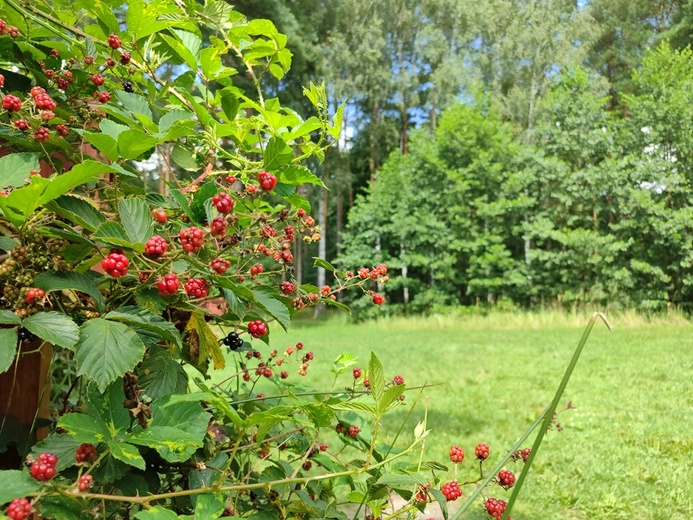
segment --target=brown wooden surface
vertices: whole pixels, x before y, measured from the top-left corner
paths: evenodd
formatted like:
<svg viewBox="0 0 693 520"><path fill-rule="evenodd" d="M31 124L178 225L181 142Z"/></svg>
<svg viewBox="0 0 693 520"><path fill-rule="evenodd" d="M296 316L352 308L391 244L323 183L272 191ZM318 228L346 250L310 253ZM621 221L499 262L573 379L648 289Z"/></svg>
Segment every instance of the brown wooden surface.
<svg viewBox="0 0 693 520"><path fill-rule="evenodd" d="M0 454L0 469L17 469L21 465L23 452L36 441L45 438L49 432L47 427L36 429L34 425L36 418L48 419L50 394L49 372L52 355L52 347L39 340L21 343L21 354L17 363L12 365L9 370L0 375L0 428L20 434L17 445Z"/></svg>

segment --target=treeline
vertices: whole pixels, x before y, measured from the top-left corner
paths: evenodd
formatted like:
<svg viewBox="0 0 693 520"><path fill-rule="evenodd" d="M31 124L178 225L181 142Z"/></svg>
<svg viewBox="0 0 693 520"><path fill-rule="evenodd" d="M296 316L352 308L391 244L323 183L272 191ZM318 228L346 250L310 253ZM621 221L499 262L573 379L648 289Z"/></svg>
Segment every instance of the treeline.
<svg viewBox="0 0 693 520"><path fill-rule="evenodd" d="M323 77L330 86L334 107L346 99L344 138L317 170L331 191L316 195L314 213L325 230L321 250L304 250L303 262L314 256L338 257L344 269L384 262L391 267L387 298L417 312L441 305L511 302L525 306L607 303L638 308L660 308L692 302L693 226L691 179L693 54L687 49L693 28L693 0L603 0L581 1L559 0L388 0L276 1L238 3L248 14L269 17L287 34L294 54L293 76L275 86L277 94L300 110L300 84ZM320 285L330 279L306 280Z"/></svg>

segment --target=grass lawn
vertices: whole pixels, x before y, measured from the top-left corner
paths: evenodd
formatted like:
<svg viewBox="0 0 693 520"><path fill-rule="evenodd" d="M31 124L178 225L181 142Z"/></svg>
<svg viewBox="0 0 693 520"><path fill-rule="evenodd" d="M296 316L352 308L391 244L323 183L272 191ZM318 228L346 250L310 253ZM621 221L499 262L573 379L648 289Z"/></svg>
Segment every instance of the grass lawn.
<svg viewBox="0 0 693 520"><path fill-rule="evenodd" d="M512 517L519 519L689 519L693 513L690 472L693 456L693 326L680 320L656 324L615 318L613 333L597 322L563 400L571 400L576 408L560 414L559 421L565 428L563 432L549 431ZM316 355L304 383L323 389L332 386L331 363L344 350L356 354L365 369L370 350L375 351L390 377L400 373L408 385L440 384L425 390L425 398L406 426L410 436L426 405L431 433L426 444L427 457L446 462L449 445L460 444L468 455L460 471L460 481L474 477L473 449L478 442L487 442L492 449L488 467L509 448L549 403L582 332L587 318L498 317L486 319L396 319L354 325L337 321L298 323L286 336L273 330L272 345L279 349L301 340ZM493 496L507 500L510 493L493 486ZM388 425L395 428L406 412L396 412ZM480 504L466 519L485 518ZM337 383L338 388L350 384L350 370ZM412 402L416 395L408 391L407 401ZM513 469L519 475L520 465L516 462Z"/></svg>

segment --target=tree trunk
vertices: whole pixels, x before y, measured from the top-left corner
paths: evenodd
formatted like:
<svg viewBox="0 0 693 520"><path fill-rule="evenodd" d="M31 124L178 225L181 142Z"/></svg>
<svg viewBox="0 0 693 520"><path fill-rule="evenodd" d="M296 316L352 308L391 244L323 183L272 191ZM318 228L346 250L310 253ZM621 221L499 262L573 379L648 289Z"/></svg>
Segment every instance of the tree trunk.
<svg viewBox="0 0 693 520"><path fill-rule="evenodd" d="M19 469L28 450L36 441L44 439L48 433L48 427L39 427L36 421L49 419L50 383L49 373L52 357L52 346L39 340L21 343L19 359L5 372L0 375L0 448L7 448L0 455L0 469Z"/></svg>

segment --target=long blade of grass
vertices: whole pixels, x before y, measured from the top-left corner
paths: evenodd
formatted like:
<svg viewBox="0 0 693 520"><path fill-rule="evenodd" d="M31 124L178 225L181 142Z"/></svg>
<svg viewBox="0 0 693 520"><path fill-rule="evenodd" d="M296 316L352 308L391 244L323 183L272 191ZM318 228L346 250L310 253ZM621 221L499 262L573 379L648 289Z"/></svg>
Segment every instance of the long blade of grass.
<svg viewBox="0 0 693 520"><path fill-rule="evenodd" d="M607 319L602 313L595 312L591 317L575 350L572 358L565 372L562 380L558 388L552 401L544 415L543 422L532 447L531 452L524 466L522 471L515 484L510 498L501 519L503 520L507 519L517 498L535 457L546 433L551 423L559 402L566 388L571 376L594 325L598 318L602 320L610 331L613 328ZM491 475L495 475L495 471Z"/></svg>

